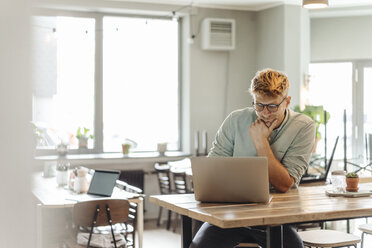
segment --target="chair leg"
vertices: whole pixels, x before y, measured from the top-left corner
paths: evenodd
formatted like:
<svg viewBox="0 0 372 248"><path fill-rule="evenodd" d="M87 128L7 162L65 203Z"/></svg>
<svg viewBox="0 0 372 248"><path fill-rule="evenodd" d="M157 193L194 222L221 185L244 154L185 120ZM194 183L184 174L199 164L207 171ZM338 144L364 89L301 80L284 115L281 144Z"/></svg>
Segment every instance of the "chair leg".
<svg viewBox="0 0 372 248"><path fill-rule="evenodd" d="M325 229L325 222L323 220L320 224L320 228L323 229Z"/></svg>
<svg viewBox="0 0 372 248"><path fill-rule="evenodd" d="M362 232L362 237L361 244L361 248L363 248L364 242L364 234L366 233Z"/></svg>
<svg viewBox="0 0 372 248"><path fill-rule="evenodd" d="M133 229L132 238L133 248L134 248L136 247L135 243L136 245L136 238L137 222L137 217L133 224Z"/></svg>
<svg viewBox="0 0 372 248"><path fill-rule="evenodd" d="M159 207L159 212L157 222L157 226L160 226L162 212L163 208L161 207Z"/></svg>
<svg viewBox="0 0 372 248"><path fill-rule="evenodd" d="M178 222L179 214L176 213L175 219L174 222L173 232L177 232L176 231L178 225Z"/></svg>
<svg viewBox="0 0 372 248"><path fill-rule="evenodd" d="M171 213L172 213L169 209L168 212L168 216L166 229L169 230L170 229L171 219Z"/></svg>

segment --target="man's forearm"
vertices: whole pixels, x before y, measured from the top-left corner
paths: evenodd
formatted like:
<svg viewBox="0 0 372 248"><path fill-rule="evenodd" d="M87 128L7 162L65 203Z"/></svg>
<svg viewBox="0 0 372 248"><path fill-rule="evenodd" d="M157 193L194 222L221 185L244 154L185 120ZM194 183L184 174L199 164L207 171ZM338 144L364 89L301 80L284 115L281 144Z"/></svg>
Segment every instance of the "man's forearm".
<svg viewBox="0 0 372 248"><path fill-rule="evenodd" d="M269 180L272 185L278 190L282 192L285 192L289 190L292 186L294 182L294 180L289 174L286 168L277 160L272 151L269 143L266 139L262 141L257 143L256 145L257 155L260 156L266 157L268 160L269 176Z"/></svg>

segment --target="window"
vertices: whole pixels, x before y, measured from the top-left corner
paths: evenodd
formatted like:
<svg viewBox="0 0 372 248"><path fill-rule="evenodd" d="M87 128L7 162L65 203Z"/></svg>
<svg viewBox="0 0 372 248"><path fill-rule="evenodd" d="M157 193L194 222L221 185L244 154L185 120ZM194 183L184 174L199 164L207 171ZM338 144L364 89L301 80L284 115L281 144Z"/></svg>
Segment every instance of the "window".
<svg viewBox="0 0 372 248"><path fill-rule="evenodd" d="M34 69L34 80L35 84L33 98L33 121L40 134L37 144L38 148L53 149L61 142L69 144L70 149L77 149L77 141L74 137L78 126L90 127L93 131L94 121L94 68L95 46L95 20L91 18L53 17L37 17L34 21L34 55L36 62ZM93 148L93 142L90 140L89 148Z"/></svg>
<svg viewBox="0 0 372 248"><path fill-rule="evenodd" d="M179 108L178 95L178 23L173 21L156 19L148 20L141 18L105 17L103 21L104 36L103 47L103 59L104 63L103 72L103 92L104 152L120 151L121 145L125 139L133 140L138 144L137 149L144 151L152 151L157 149L156 144L162 142L167 142L170 149L178 149L178 112Z"/></svg>
<svg viewBox="0 0 372 248"><path fill-rule="evenodd" d="M328 151L331 151L334 139L338 136L343 139L344 132L343 119L343 112L346 108L347 116L347 159L364 159L367 157L366 150L366 142L365 133L372 133L372 123L371 98L368 94L371 92L372 72L372 62L368 61L354 61L352 62L316 63L310 64L309 71L310 75L309 94L309 103L313 105L323 105L325 109L330 113L331 117L327 125ZM343 141L341 138L342 143L338 145L336 152L336 158L343 158L344 154L343 149ZM324 145L318 149L324 149Z"/></svg>
<svg viewBox="0 0 372 248"><path fill-rule="evenodd" d="M92 15L76 16L75 12L73 16L35 16L33 22L33 47L35 63L34 74L33 113L33 122L37 139L38 154L50 154L55 152L55 148L60 142L68 144L71 153L121 152L121 143L132 142L136 151L155 151L159 142L168 142L168 150L178 150L180 145L180 132L179 65L179 23L171 20L152 18ZM88 141L88 149L78 149L76 134L78 127L88 127L95 138Z"/></svg>
<svg viewBox="0 0 372 248"><path fill-rule="evenodd" d="M330 113L330 118L327 124L327 141L328 157L332 150L337 136L340 136L339 141L335 155L335 158L343 158L343 141L344 127L343 122L344 110L346 110L347 116L347 142L349 149L351 146L352 122L352 71L353 67L352 63L312 63L309 67L310 80L309 87L309 105L323 105L323 108ZM324 143L318 141L317 152L324 155ZM324 140L325 133L323 124L319 129ZM351 148L348 151L348 157L351 158Z"/></svg>

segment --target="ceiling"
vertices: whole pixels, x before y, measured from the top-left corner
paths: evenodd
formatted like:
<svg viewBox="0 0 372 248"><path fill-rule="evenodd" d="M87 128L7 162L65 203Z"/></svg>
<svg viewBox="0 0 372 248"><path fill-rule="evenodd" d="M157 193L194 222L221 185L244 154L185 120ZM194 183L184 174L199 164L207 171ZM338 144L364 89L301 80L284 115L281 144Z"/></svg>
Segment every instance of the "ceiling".
<svg viewBox="0 0 372 248"><path fill-rule="evenodd" d="M257 11L276 6L284 4L302 5L302 0L105 0L108 1L114 1L137 2L167 4L186 6L191 5L197 7L201 7L220 8L225 9L246 10ZM329 8L344 8L355 7L368 6L372 7L372 0L329 0Z"/></svg>

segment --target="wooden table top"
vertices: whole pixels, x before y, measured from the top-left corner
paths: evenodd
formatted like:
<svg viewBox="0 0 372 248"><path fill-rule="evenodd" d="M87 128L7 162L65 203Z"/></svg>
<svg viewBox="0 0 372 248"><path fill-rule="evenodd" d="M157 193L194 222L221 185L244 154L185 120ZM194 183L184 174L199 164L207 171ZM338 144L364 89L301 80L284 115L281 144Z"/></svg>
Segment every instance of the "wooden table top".
<svg viewBox="0 0 372 248"><path fill-rule="evenodd" d="M272 194L273 198L269 204L238 204L216 203L203 203L196 201L193 194L175 195L164 195L150 196L150 202L171 210L180 214L224 228L229 228L246 226L267 225L273 225L324 220L332 220L372 216L372 197L347 198L345 197L330 197L325 194L326 186L315 186L311 187L300 187L297 189L292 189L286 193L276 193ZM361 190L372 190L372 183L359 184Z"/></svg>
<svg viewBox="0 0 372 248"><path fill-rule="evenodd" d="M55 176L49 178L43 177L41 172L33 174L32 181L32 191L35 196L38 200L44 207L55 208L69 208L74 206L79 198L79 196L83 196L83 194L77 194L67 188L67 186L63 187L58 187ZM130 201L138 203L141 199L138 198L137 194L126 192L115 187L113 191L112 198L120 198L129 199Z"/></svg>

